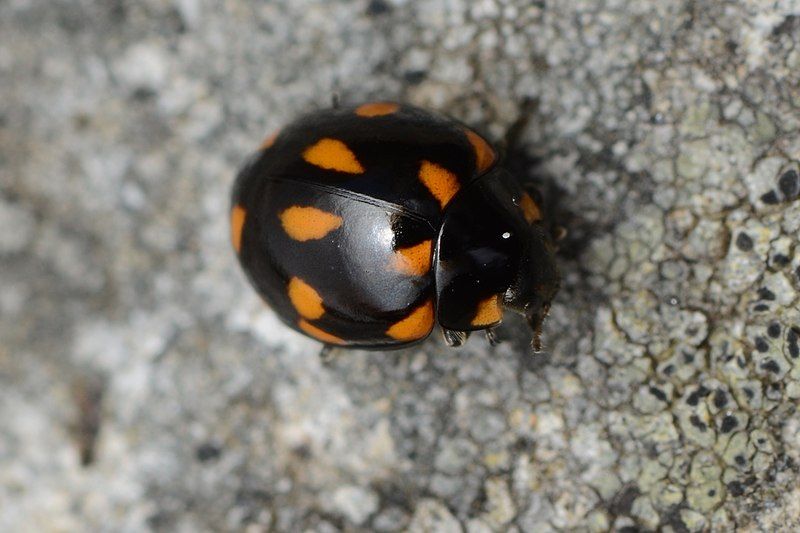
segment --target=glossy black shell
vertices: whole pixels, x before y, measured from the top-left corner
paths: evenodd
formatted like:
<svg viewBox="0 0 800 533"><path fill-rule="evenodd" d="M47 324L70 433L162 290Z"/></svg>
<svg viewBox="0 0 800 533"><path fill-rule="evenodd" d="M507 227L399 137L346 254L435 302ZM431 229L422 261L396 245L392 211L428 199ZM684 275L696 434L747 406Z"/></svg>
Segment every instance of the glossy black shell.
<svg viewBox="0 0 800 533"><path fill-rule="evenodd" d="M399 348L425 339L437 322L449 329L464 331L489 328L500 322L504 292L509 289L508 275L492 271L513 268L501 254L491 268L482 252L463 261L458 249L488 225L475 224L484 215L501 209L517 223L529 224L520 203L525 193L512 178L495 167L496 154L484 139L457 121L411 106L378 102L357 107L322 110L301 118L268 140L239 174L233 188L231 220L232 239L243 269L256 290L289 326L326 344L373 349ZM488 224L493 234L502 229ZM451 263L441 261L449 252Z"/></svg>

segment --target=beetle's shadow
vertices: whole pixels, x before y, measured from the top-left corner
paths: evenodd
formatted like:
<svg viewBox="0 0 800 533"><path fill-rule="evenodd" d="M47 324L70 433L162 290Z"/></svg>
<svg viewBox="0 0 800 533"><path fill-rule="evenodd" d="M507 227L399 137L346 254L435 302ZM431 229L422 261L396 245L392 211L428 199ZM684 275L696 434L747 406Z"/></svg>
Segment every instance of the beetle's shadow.
<svg viewBox="0 0 800 533"><path fill-rule="evenodd" d="M524 188L532 192L539 203L546 223L557 241L558 257L563 260L577 261L593 240L613 230L613 227L598 225L597 220L588 218L569 202L568 192L557 183L557 178L541 170L542 159L532 155L524 149L510 149L506 154L504 165L510 173L519 179ZM561 229L566 230L562 238L558 238Z"/></svg>

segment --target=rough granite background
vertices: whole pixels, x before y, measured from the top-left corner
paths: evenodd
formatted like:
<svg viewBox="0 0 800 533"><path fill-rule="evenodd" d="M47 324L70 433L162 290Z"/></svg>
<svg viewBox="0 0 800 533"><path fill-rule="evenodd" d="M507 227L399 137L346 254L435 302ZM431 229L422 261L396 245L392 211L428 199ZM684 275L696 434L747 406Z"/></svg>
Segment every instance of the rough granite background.
<svg viewBox="0 0 800 533"><path fill-rule="evenodd" d="M800 245L800 1L354 0L224 0L2 0L0 15L0 531L534 531L797 531L800 526ZM565 280L545 331L547 353L532 357L518 321L504 330L507 342L493 350L477 335L460 352L447 349L437 335L420 347L394 353L350 352L324 367L316 344L284 328L247 285L228 243L228 194L236 169L266 134L305 111L329 105L335 92L347 103L396 98L443 111L511 143L520 173L558 187L558 220L570 231L559 258Z"/></svg>

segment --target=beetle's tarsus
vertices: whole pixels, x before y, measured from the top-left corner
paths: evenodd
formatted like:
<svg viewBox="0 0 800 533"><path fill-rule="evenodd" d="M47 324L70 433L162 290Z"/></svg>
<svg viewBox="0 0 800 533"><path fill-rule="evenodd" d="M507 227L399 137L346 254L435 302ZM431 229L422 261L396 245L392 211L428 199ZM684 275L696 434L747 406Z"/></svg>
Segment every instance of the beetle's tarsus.
<svg viewBox="0 0 800 533"><path fill-rule="evenodd" d="M450 347L460 347L465 343L469 336L469 332L452 330L447 329L443 328L442 333L446 344Z"/></svg>
<svg viewBox="0 0 800 533"><path fill-rule="evenodd" d="M330 345L324 345L321 349L319 353L320 360L324 365L328 365L332 363L336 357L336 350L334 346Z"/></svg>
<svg viewBox="0 0 800 533"><path fill-rule="evenodd" d="M495 328L488 328L484 330L486 338L488 342L491 346L496 346L502 343L499 337Z"/></svg>
<svg viewBox="0 0 800 533"><path fill-rule="evenodd" d="M333 92L331 97L332 101L332 106L335 110L336 109L340 108L341 104L340 100L340 96L338 92Z"/></svg>

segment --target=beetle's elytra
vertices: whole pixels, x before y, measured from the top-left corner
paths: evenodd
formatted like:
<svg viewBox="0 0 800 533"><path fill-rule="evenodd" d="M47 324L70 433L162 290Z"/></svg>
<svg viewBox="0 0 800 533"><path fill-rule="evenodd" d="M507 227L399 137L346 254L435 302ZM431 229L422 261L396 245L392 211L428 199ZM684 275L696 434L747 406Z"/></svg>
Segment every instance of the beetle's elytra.
<svg viewBox="0 0 800 533"><path fill-rule="evenodd" d="M408 105L384 102L320 111L304 116L267 139L237 177L232 193L231 226L232 241L242 266L256 290L289 326L329 346L391 350L424 340L438 323L449 346L461 345L471 331L486 330L490 339L506 308L523 314L534 331L534 345L538 344L539 328L560 285L552 241L542 222L540 207L512 176L498 165L496 152L484 138L457 121Z"/></svg>

